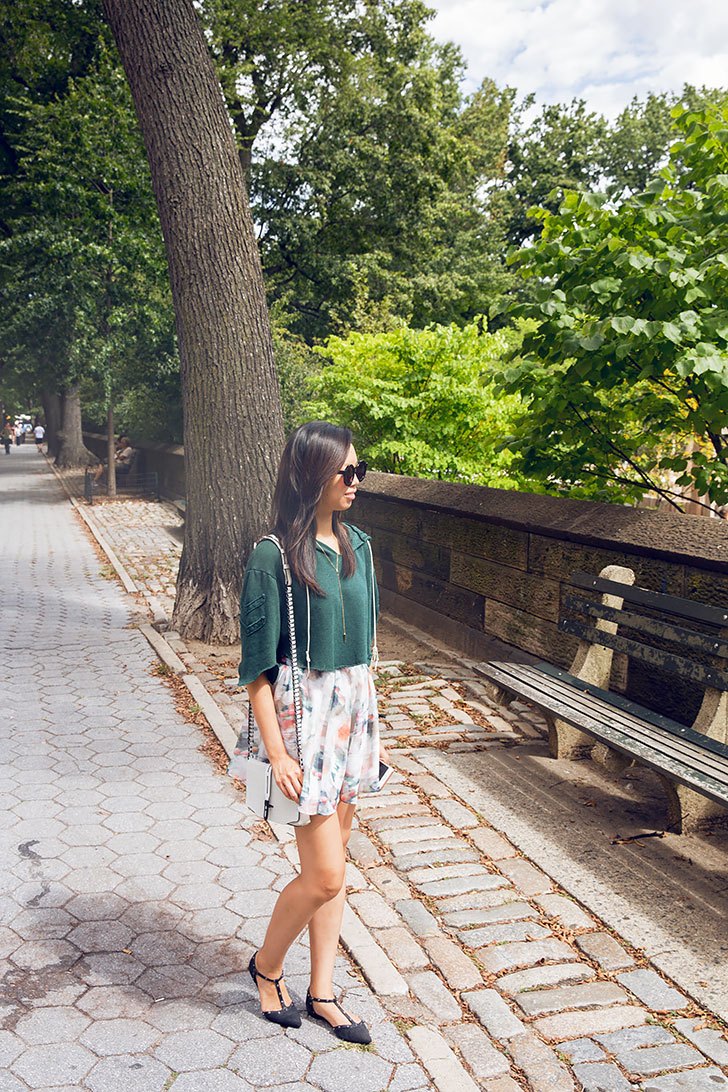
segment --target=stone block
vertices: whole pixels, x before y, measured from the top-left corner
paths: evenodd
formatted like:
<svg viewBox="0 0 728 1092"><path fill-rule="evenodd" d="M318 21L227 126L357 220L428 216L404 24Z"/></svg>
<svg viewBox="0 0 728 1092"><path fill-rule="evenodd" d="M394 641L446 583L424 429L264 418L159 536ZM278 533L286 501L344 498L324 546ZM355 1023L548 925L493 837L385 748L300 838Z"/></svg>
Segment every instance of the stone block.
<svg viewBox="0 0 728 1092"><path fill-rule="evenodd" d="M547 893L536 896L535 901L549 917L556 918L564 926L569 929L594 929L595 923L591 917L573 900L561 894Z"/></svg>
<svg viewBox="0 0 728 1092"><path fill-rule="evenodd" d="M486 632L559 666L567 668L571 663L578 644L577 640L560 631L556 622L542 619L531 613L489 599L485 605L485 617L484 628Z"/></svg>
<svg viewBox="0 0 728 1092"><path fill-rule="evenodd" d="M431 848L432 844L447 841L457 842L457 836L450 828L442 824L383 830L378 833L382 842L389 846L394 853L408 853Z"/></svg>
<svg viewBox="0 0 728 1092"><path fill-rule="evenodd" d="M693 1047L687 1044L675 1042L671 1044L639 1048L622 1052L617 1056L620 1063L627 1072L635 1078L654 1075L670 1069L678 1069L701 1065L704 1060L703 1056Z"/></svg>
<svg viewBox="0 0 728 1092"><path fill-rule="evenodd" d="M359 965L365 977L375 993L383 995L406 996L409 992L407 984L402 976L385 953L348 905L345 905L341 933L341 941Z"/></svg>
<svg viewBox="0 0 728 1092"><path fill-rule="evenodd" d="M498 866L501 872L511 879L515 887L527 897L545 893L552 889L553 883L550 878L523 858L515 858L511 860L502 860Z"/></svg>
<svg viewBox="0 0 728 1092"><path fill-rule="evenodd" d="M424 894L435 897L468 893L478 891L490 891L508 886L508 882L505 878L499 875L482 872L478 874L420 883L420 887Z"/></svg>
<svg viewBox="0 0 728 1092"><path fill-rule="evenodd" d="M507 943L495 947L480 954L480 958L486 970L496 974L506 971L533 966L537 964L554 961L566 962L576 959L576 955L568 945L555 938L548 938L544 940Z"/></svg>
<svg viewBox="0 0 728 1092"><path fill-rule="evenodd" d="M360 918L366 925L372 928L383 928L396 927L400 925L400 919L393 909L379 893L371 891L358 892L349 896L349 902Z"/></svg>
<svg viewBox="0 0 728 1092"><path fill-rule="evenodd" d="M360 866L366 868L372 865L382 863L379 851L372 841L360 830L356 830L351 832L348 848L349 855Z"/></svg>
<svg viewBox="0 0 728 1092"><path fill-rule="evenodd" d="M420 790L424 792L431 798L449 799L453 796L451 790L438 779L429 773L428 774L412 775L411 780Z"/></svg>
<svg viewBox="0 0 728 1092"><path fill-rule="evenodd" d="M579 948L590 958L594 959L604 970L611 971L633 966L634 961L627 951L607 932L593 932L577 937L576 942Z"/></svg>
<svg viewBox="0 0 728 1092"><path fill-rule="evenodd" d="M515 995L525 991L538 990L546 987L557 986L571 982L582 982L594 978L596 973L591 966L581 963L571 963L561 964L557 963L534 967L524 970L502 975L497 981L497 986L501 991L510 995Z"/></svg>
<svg viewBox="0 0 728 1092"><path fill-rule="evenodd" d="M594 1063L574 1064L574 1072L579 1081L582 1092L631 1092L634 1087L622 1074L616 1065L608 1062L598 1062Z"/></svg>
<svg viewBox="0 0 728 1092"><path fill-rule="evenodd" d="M560 586L558 581L539 575L534 575L516 570L509 570L509 579L504 579L504 566L482 559L452 551L450 579L455 584L481 594L489 601L495 600L556 623L559 618Z"/></svg>
<svg viewBox="0 0 728 1092"><path fill-rule="evenodd" d="M713 1062L728 1068L728 1040L722 1032L708 1026L704 1026L704 1021L699 1018L691 1017L678 1019L674 1023L675 1029L696 1046Z"/></svg>
<svg viewBox="0 0 728 1092"><path fill-rule="evenodd" d="M609 1033L598 1034L595 1039L610 1052L618 1056L622 1052L645 1046L674 1043L676 1038L664 1027L652 1024L643 1024L645 1025L626 1028Z"/></svg>
<svg viewBox="0 0 728 1092"><path fill-rule="evenodd" d="M659 1012L668 1012L685 1008L690 1003L686 997L667 983L662 977L653 970L640 968L617 976L618 981L631 992L644 1004L654 1011Z"/></svg>
<svg viewBox="0 0 728 1092"><path fill-rule="evenodd" d="M728 1077L716 1067L696 1069L649 1078L640 1085L641 1092L725 1092L728 1088Z"/></svg>
<svg viewBox="0 0 728 1092"><path fill-rule="evenodd" d="M361 1050L332 1050L315 1057L311 1066L306 1075L306 1082L326 1092L339 1092L343 1088L355 1088L359 1092L379 1092L383 1088L387 1088L393 1072L393 1066L372 1052ZM292 1078L283 1074L277 1083L284 1085Z"/></svg>
<svg viewBox="0 0 728 1092"><path fill-rule="evenodd" d="M424 952L411 935L408 930L401 927L387 928L375 931L377 939L398 969L405 972L426 967L430 961Z"/></svg>
<svg viewBox="0 0 728 1092"><path fill-rule="evenodd" d="M452 990L470 989L482 983L482 977L480 971L463 950L449 938L441 934L424 937L424 944L431 961L439 970Z"/></svg>
<svg viewBox="0 0 728 1092"><path fill-rule="evenodd" d="M453 619L466 625L472 625L474 620L483 618L484 602L483 596L464 588L457 587L449 581L442 581L428 575L384 561L380 567L380 588L393 590L405 602L412 605L406 616L408 621L422 625L423 607L427 612L425 616L428 620L434 615L443 621ZM386 595L381 599L385 610L391 600ZM401 600L398 604L398 614L403 604Z"/></svg>
<svg viewBox="0 0 728 1092"><path fill-rule="evenodd" d="M528 920L518 922L494 924L482 927L459 931L458 936L462 942L472 948L482 948L510 942L517 942L533 940L543 940L551 936L550 931L536 922Z"/></svg>
<svg viewBox="0 0 728 1092"><path fill-rule="evenodd" d="M445 924L455 926L473 926L516 921L536 917L536 911L527 903L514 901L483 909L472 908L445 913L442 918Z"/></svg>
<svg viewBox="0 0 728 1092"><path fill-rule="evenodd" d="M443 863L455 863L477 861L477 853L469 848L453 848L459 844L453 839L452 842L424 843L421 852L395 855L393 859L394 866L400 871L409 872L427 865L435 865ZM429 845L438 848L424 849L424 845Z"/></svg>
<svg viewBox="0 0 728 1092"><path fill-rule="evenodd" d="M413 899L401 899L396 902L396 909L416 935L422 937L439 933L440 929L437 920L421 902Z"/></svg>
<svg viewBox="0 0 728 1092"><path fill-rule="evenodd" d="M516 1036L522 1035L526 1030L524 1024L512 1011L496 990L490 989L465 992L462 996L464 1000L475 1014L491 1036L502 1042L506 1042Z"/></svg>
<svg viewBox="0 0 728 1092"><path fill-rule="evenodd" d="M510 1063L508 1058L493 1046L489 1038L481 1028L472 1023L465 1023L446 1028L444 1034L448 1042L457 1048L477 1080L485 1080L507 1074L510 1070Z"/></svg>
<svg viewBox="0 0 728 1092"><path fill-rule="evenodd" d="M606 1054L599 1045L589 1039L582 1038L556 1044L555 1048L559 1053L564 1055L571 1063L591 1062L600 1061L606 1058Z"/></svg>
<svg viewBox="0 0 728 1092"><path fill-rule="evenodd" d="M541 1035L550 1040L559 1040L571 1038L586 1037L600 1033L641 1024L645 1022L650 1013L636 1006L618 1005L611 1008L579 1012L568 1012L541 1018L535 1021L533 1026Z"/></svg>
<svg viewBox="0 0 728 1092"><path fill-rule="evenodd" d="M482 875L487 871L478 860L447 864L426 866L416 870L412 870L408 877L409 882L419 885L421 883L466 876Z"/></svg>
<svg viewBox="0 0 728 1092"><path fill-rule="evenodd" d="M387 866L379 866L368 869L366 878L368 882L372 882L387 899L392 901L410 898L410 888L393 869Z"/></svg>
<svg viewBox="0 0 728 1092"><path fill-rule="evenodd" d="M410 975L409 982L410 988L415 995L441 1023L448 1023L459 1021L462 1016L459 1004L437 975L431 971L424 971Z"/></svg>
<svg viewBox="0 0 728 1092"><path fill-rule="evenodd" d="M476 815L458 801L450 799L443 799L433 798L433 805L446 821L457 830L468 830L478 826L479 821Z"/></svg>
<svg viewBox="0 0 728 1092"><path fill-rule="evenodd" d="M438 897L438 909L444 913L468 910L474 908L479 909L506 907L517 902L518 897L515 891L509 886L488 890L473 891L447 896Z"/></svg>
<svg viewBox="0 0 728 1092"><path fill-rule="evenodd" d="M417 1026L410 1029L407 1034L411 1045L430 1075L438 1092L452 1092L456 1089L460 1092L479 1092L478 1088L440 1033L431 1027Z"/></svg>
<svg viewBox="0 0 728 1092"><path fill-rule="evenodd" d="M472 841L485 856L492 860L497 861L516 856L517 850L503 836L491 828L480 827L469 835Z"/></svg>
<svg viewBox="0 0 728 1092"><path fill-rule="evenodd" d="M567 1068L558 1058L555 1052L530 1031L509 1040L508 1049L516 1066L524 1073L532 1088L537 1089L541 1092L574 1092L573 1080Z"/></svg>
<svg viewBox="0 0 728 1092"><path fill-rule="evenodd" d="M610 1005L616 1003L629 1002L627 993L611 982L590 982L581 984L524 992L517 996L517 1002L527 1015L536 1016L560 1011L566 1009L587 1008Z"/></svg>

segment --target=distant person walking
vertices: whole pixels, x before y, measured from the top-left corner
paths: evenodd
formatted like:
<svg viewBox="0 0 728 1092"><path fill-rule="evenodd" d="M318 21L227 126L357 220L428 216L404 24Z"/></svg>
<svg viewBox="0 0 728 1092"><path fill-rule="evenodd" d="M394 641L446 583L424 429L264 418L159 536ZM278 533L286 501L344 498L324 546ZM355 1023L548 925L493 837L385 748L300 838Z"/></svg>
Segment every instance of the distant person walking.
<svg viewBox="0 0 728 1092"><path fill-rule="evenodd" d="M15 442L15 446L20 446L24 441L25 436L24 429L22 421L17 421L14 428Z"/></svg>
<svg viewBox="0 0 728 1092"><path fill-rule="evenodd" d="M1 437L5 450L6 455L10 454L11 447L14 437L14 429L9 418L5 420L2 428Z"/></svg>
<svg viewBox="0 0 728 1092"><path fill-rule="evenodd" d="M34 433L36 448L38 452L42 453L42 446L45 436L45 427L39 422L34 429Z"/></svg>

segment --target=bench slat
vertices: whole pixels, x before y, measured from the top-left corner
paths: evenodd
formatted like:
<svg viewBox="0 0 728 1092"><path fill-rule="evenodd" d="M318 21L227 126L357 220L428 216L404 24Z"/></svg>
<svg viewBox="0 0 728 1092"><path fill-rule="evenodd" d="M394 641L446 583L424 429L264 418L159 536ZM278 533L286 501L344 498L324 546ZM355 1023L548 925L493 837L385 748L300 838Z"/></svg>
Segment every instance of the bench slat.
<svg viewBox="0 0 728 1092"><path fill-rule="evenodd" d="M695 771L714 777L728 788L728 755L717 754L697 743L670 733L647 721L641 721L634 717L628 718L610 705L571 687L566 683L540 673L535 668L523 676L524 680L544 689L544 693L571 704L575 712L591 716L629 737L653 747L656 753L668 755L691 766Z"/></svg>
<svg viewBox="0 0 728 1092"><path fill-rule="evenodd" d="M536 666L542 674L565 680L575 689L592 695L599 701L609 705L638 720L643 720L683 739L692 741L698 748L711 750L717 755L728 758L728 745L692 728L638 704L619 694L604 690L594 685L577 678L547 662L540 662Z"/></svg>
<svg viewBox="0 0 728 1092"><path fill-rule="evenodd" d="M684 618L704 622L719 628L728 626L728 609L714 607L685 598L652 591L599 577L583 572L575 572L570 578L569 583L576 586L591 589L623 598L627 602L635 603Z"/></svg>
<svg viewBox="0 0 728 1092"><path fill-rule="evenodd" d="M615 622L633 631L646 633L653 636L680 643L682 647L721 657L728 657L728 641L718 636L712 636L680 626L665 623L657 619L639 615L625 609L619 609L603 604L596 600L589 600L578 594L566 592L563 599L564 608L569 611Z"/></svg>
<svg viewBox="0 0 728 1092"><path fill-rule="evenodd" d="M509 669L520 665L487 663L478 665L478 671L495 682L504 689L518 694L538 707L586 732L624 754L657 771L664 774L724 806L728 806L728 788L713 777L695 771L686 763L664 755L656 759L654 748L632 739L625 733L606 725L596 717L585 714L576 714L572 706L552 695L545 696L543 690L534 683L511 674Z"/></svg>
<svg viewBox="0 0 728 1092"><path fill-rule="evenodd" d="M671 652L666 652L619 635L611 633L572 619L562 619L558 626L562 631L578 637L592 644L600 644L656 667L662 667L702 685L728 691L728 673L715 669L709 668Z"/></svg>

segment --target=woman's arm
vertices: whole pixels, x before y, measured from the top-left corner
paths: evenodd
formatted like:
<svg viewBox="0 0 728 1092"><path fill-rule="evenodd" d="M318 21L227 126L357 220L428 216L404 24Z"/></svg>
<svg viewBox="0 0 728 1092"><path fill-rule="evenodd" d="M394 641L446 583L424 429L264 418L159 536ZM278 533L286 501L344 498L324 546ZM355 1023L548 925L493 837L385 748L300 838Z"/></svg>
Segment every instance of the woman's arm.
<svg viewBox="0 0 728 1092"><path fill-rule="evenodd" d="M276 782L285 796L294 801L298 801L302 790L303 779L301 767L286 751L279 725L274 703L272 686L266 674L264 672L246 687L255 717Z"/></svg>

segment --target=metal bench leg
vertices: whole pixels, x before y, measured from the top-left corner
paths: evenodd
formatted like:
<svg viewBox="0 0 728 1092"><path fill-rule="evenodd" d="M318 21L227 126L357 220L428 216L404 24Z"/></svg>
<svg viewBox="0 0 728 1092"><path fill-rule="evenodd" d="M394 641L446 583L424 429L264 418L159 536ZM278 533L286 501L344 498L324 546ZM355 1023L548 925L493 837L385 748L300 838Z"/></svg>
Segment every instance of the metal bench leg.
<svg viewBox="0 0 728 1092"><path fill-rule="evenodd" d="M584 641L580 641L574 660L569 670L571 675L606 690L609 686L614 650ZM585 756L596 747L593 738L561 720L553 719L549 724L549 748L553 758L577 758ZM610 564L601 570L599 577L630 585L634 584L635 574L630 568ZM604 594L600 600L604 604L621 610L623 598ZM618 624L599 618L595 627L616 634ZM607 749L602 747L595 757L601 757Z"/></svg>
<svg viewBox="0 0 728 1092"><path fill-rule="evenodd" d="M677 833L683 833L697 830L710 825L712 821L721 819L728 823L728 809L688 788L660 775L668 800L668 829ZM707 689L692 728L728 745L728 692L711 689Z"/></svg>

